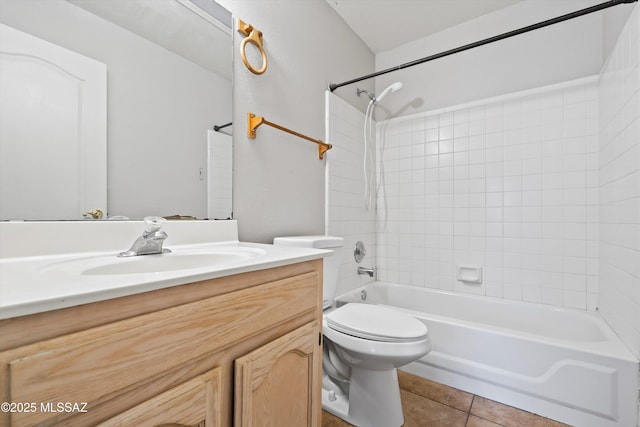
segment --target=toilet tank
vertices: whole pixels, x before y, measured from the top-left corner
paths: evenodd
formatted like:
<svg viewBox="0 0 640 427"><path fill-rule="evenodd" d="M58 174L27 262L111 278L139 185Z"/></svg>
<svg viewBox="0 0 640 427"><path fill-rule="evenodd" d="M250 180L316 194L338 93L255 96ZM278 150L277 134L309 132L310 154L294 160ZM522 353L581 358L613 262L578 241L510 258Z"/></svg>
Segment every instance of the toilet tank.
<svg viewBox="0 0 640 427"><path fill-rule="evenodd" d="M331 250L332 254L324 258L323 269L323 309L327 308L333 304L342 257L341 257L344 244L344 239L340 237L319 235L313 235L311 236L300 236L276 237L273 242L274 245L301 247Z"/></svg>

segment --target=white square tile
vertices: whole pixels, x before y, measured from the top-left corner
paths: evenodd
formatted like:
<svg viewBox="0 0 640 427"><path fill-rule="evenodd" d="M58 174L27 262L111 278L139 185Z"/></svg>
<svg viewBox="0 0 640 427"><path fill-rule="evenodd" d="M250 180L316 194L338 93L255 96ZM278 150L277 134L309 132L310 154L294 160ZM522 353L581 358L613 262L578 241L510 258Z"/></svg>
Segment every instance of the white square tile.
<svg viewBox="0 0 640 427"><path fill-rule="evenodd" d="M505 207L503 208L504 220L506 222L522 222L522 208L520 207Z"/></svg>
<svg viewBox="0 0 640 427"><path fill-rule="evenodd" d="M438 152L441 153L452 153L453 151L453 139L442 139L439 141Z"/></svg>
<svg viewBox="0 0 640 427"><path fill-rule="evenodd" d="M484 178L486 175L486 171L484 162L483 162L479 164L470 164L469 167L469 178L473 179L478 178Z"/></svg>
<svg viewBox="0 0 640 427"><path fill-rule="evenodd" d="M542 302L542 286L530 286L524 285L522 288L522 300L525 301L538 303Z"/></svg>
<svg viewBox="0 0 640 427"><path fill-rule="evenodd" d="M487 163L503 162L504 158L504 153L502 147L491 147L490 149L488 146L485 152L485 158Z"/></svg>
<svg viewBox="0 0 640 427"><path fill-rule="evenodd" d="M486 148L486 137L483 129L482 133L478 133L478 134L471 133L471 137L470 135L468 139L469 145L469 149L472 150L482 150Z"/></svg>
<svg viewBox="0 0 640 427"><path fill-rule="evenodd" d="M486 281L485 284L485 289L486 295L491 297L502 298L503 296L503 292L504 286L501 281Z"/></svg>
<svg viewBox="0 0 640 427"><path fill-rule="evenodd" d="M454 118L453 112L446 112L448 113L443 113L439 115L439 125L440 127L447 126L452 126L454 122L453 120Z"/></svg>
<svg viewBox="0 0 640 427"><path fill-rule="evenodd" d="M513 300L522 300L522 284L512 284L505 281L503 298Z"/></svg>
<svg viewBox="0 0 640 427"><path fill-rule="evenodd" d="M486 193L486 206L489 207L499 207L503 206L503 193L499 192L495 193Z"/></svg>
<svg viewBox="0 0 640 427"><path fill-rule="evenodd" d="M542 302L545 304L557 306L563 306L563 292L562 290L544 287L542 289Z"/></svg>
<svg viewBox="0 0 640 427"><path fill-rule="evenodd" d="M458 138L465 137L469 135L469 124L466 122L462 122L464 123L454 124L453 129L453 134L454 138Z"/></svg>
<svg viewBox="0 0 640 427"><path fill-rule="evenodd" d="M504 129L503 116L500 114L496 115L487 115L485 119L485 124L486 132L489 133L501 132Z"/></svg>
<svg viewBox="0 0 640 427"><path fill-rule="evenodd" d="M486 206L485 194L483 193L473 193L469 195L469 206L472 207L481 208Z"/></svg>
<svg viewBox="0 0 640 427"><path fill-rule="evenodd" d="M523 145L534 144L539 144L542 140L542 133L541 116L540 112L540 118L535 121L537 123L530 125L534 127L527 127L527 124L525 120L525 127L522 131L522 141Z"/></svg>
<svg viewBox="0 0 640 427"><path fill-rule="evenodd" d="M522 237L530 239L541 239L543 236L543 223L539 222L522 222Z"/></svg>
<svg viewBox="0 0 640 427"><path fill-rule="evenodd" d="M504 206L521 206L522 204L522 192L518 191L505 191L503 194L503 200Z"/></svg>
<svg viewBox="0 0 640 427"><path fill-rule="evenodd" d="M502 222L504 218L503 209L499 204L499 207L497 207L487 206L486 211L486 220L489 222Z"/></svg>
<svg viewBox="0 0 640 427"><path fill-rule="evenodd" d="M503 225L503 232L505 237L522 237L522 224L520 223L515 223L505 222Z"/></svg>
<svg viewBox="0 0 640 427"><path fill-rule="evenodd" d="M503 224L501 223L493 223L490 222L486 223L486 228L485 230L486 236L491 237L501 237L504 235L503 230Z"/></svg>
<svg viewBox="0 0 640 427"><path fill-rule="evenodd" d="M528 175L522 176L522 182L523 190L542 190L543 179L541 174L536 174L532 175Z"/></svg>
<svg viewBox="0 0 640 427"><path fill-rule="evenodd" d="M587 308L587 296L585 292L579 291L565 290L563 294L563 298L564 306L567 307L579 309L583 309L583 310Z"/></svg>
<svg viewBox="0 0 640 427"><path fill-rule="evenodd" d="M439 129L435 128L431 129L429 129L425 130L425 141L428 143L436 142L439 141Z"/></svg>
<svg viewBox="0 0 640 427"><path fill-rule="evenodd" d="M522 240L523 263L523 267L525 267L525 258L530 260L527 264L526 268L533 269L542 269L542 239L539 237L524 237Z"/></svg>
<svg viewBox="0 0 640 427"><path fill-rule="evenodd" d="M440 141L445 140L452 140L454 136L454 129L452 125L446 126L441 126L439 129L439 139Z"/></svg>
<svg viewBox="0 0 640 427"><path fill-rule="evenodd" d="M542 207L528 207L524 206L522 210L522 216L524 222L542 222Z"/></svg>
<svg viewBox="0 0 640 427"><path fill-rule="evenodd" d="M485 180L486 186L486 191L489 192L502 192L504 189L504 181L503 177L499 176L501 177L492 177L488 178Z"/></svg>

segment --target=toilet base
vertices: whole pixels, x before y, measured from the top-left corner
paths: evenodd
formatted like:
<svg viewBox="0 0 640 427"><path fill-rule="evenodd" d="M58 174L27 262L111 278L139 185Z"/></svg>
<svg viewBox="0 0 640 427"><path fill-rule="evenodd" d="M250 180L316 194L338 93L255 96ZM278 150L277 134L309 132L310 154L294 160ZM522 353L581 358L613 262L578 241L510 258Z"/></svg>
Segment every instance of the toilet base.
<svg viewBox="0 0 640 427"><path fill-rule="evenodd" d="M349 401L347 395L334 395L332 398L336 400L331 400L330 397L329 390L322 388L322 409L344 420L353 424L348 416Z"/></svg>
<svg viewBox="0 0 640 427"><path fill-rule="evenodd" d="M400 427L404 422L396 369L381 371L365 370L352 368L348 394L331 393L327 388L322 388L322 405L323 409L358 427Z"/></svg>

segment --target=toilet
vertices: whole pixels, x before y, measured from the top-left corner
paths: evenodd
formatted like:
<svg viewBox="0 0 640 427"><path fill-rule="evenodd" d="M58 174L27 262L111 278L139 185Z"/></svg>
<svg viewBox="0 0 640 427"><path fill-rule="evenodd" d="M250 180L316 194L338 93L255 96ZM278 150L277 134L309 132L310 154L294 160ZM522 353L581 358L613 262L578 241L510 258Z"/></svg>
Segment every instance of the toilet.
<svg viewBox="0 0 640 427"><path fill-rule="evenodd" d="M323 342L322 405L323 409L358 427L399 427L404 423L396 368L421 358L431 350L431 344L427 328L423 323L413 317L387 307L357 303L348 303L337 308L333 305L344 244L343 238L328 236L295 236L274 238L274 245L283 245L331 250L333 253L324 259L323 279Z"/></svg>

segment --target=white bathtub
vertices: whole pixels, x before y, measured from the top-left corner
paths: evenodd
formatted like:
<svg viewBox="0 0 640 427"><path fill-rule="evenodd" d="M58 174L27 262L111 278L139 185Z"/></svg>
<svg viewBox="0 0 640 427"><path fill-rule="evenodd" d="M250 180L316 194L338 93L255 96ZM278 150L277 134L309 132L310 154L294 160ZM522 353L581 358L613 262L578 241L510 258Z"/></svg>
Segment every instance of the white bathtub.
<svg viewBox="0 0 640 427"><path fill-rule="evenodd" d="M344 302L361 302L386 305L410 314L427 324L434 349L423 358L402 368L410 373L578 427L636 427L638 394L638 362L617 336L596 313L550 307L543 305L438 291L420 287L375 282L341 296L337 300L339 305ZM366 300L361 299L362 291L366 291Z"/></svg>

